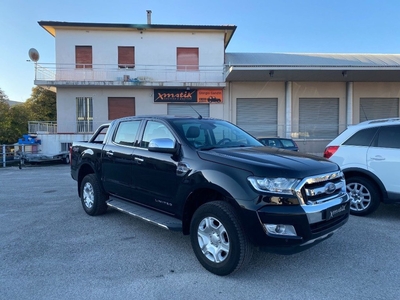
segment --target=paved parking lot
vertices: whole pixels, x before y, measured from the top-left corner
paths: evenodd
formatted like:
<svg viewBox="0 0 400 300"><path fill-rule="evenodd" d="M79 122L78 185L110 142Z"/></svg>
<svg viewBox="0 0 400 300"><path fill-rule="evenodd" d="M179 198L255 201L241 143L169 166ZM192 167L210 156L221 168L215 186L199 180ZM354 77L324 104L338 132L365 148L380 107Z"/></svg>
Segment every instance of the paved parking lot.
<svg viewBox="0 0 400 300"><path fill-rule="evenodd" d="M216 299L399 299L400 257L400 205L382 205L376 213L364 218L352 216L347 224L330 239L302 253L290 256L284 256L255 252L249 266L239 272L227 277L219 277L204 270L195 258L191 248L189 237L162 229L113 210L102 216L90 217L84 213L77 195L75 182L71 179L68 165L27 166L21 170L16 167L0 168L0 263L0 299Z"/></svg>

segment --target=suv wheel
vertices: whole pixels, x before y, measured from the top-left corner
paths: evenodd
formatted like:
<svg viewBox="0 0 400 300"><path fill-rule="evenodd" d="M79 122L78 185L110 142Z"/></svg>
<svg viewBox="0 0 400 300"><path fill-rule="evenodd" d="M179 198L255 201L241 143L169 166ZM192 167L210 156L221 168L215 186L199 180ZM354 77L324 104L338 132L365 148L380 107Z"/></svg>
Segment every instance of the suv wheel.
<svg viewBox="0 0 400 300"><path fill-rule="evenodd" d="M225 202L219 201L207 203L198 208L194 214L191 223L190 231L192 247L197 258L204 268L217 275L224 276L236 271L250 260L253 250L247 238L236 214L232 206Z"/></svg>
<svg viewBox="0 0 400 300"><path fill-rule="evenodd" d="M378 194L376 185L369 180L365 178L361 177L351 177L346 180L346 188L349 195L351 199L350 209L350 213L354 215L361 216L367 215L375 211L378 207L380 203L379 194Z"/></svg>

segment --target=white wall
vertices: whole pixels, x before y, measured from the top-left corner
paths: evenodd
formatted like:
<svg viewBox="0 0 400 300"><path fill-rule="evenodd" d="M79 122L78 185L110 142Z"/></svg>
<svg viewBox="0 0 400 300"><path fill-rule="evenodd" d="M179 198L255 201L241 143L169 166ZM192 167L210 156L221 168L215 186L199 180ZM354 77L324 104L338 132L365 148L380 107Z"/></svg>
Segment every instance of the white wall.
<svg viewBox="0 0 400 300"><path fill-rule="evenodd" d="M199 65L222 66L224 62L224 37L222 32L153 32L144 30L143 33L135 29L131 31L79 30L72 30L58 29L56 33L56 64L75 64L75 45L88 46L92 46L93 60L93 64L112 64L117 65L118 61L118 46L135 46L135 63L139 65L176 65L176 47L199 47Z"/></svg>

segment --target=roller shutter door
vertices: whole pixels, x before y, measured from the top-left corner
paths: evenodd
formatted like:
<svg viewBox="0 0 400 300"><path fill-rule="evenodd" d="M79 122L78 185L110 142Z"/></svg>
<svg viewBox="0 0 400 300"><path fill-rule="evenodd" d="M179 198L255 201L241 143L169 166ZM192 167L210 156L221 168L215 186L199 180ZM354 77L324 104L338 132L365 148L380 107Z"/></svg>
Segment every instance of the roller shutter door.
<svg viewBox="0 0 400 300"><path fill-rule="evenodd" d="M256 137L272 137L277 136L277 105L278 101L276 98L270 99L263 98L255 99L244 99L237 98L237 117L236 124L243 129L249 133Z"/></svg>
<svg viewBox="0 0 400 300"><path fill-rule="evenodd" d="M360 98L360 122L368 120L399 117L399 98Z"/></svg>
<svg viewBox="0 0 400 300"><path fill-rule="evenodd" d="M339 110L339 99L335 98L324 98L326 99L311 98L313 99L299 98L299 126L300 136L303 137L313 139L334 139L338 134Z"/></svg>
<svg viewBox="0 0 400 300"><path fill-rule="evenodd" d="M198 117L198 115L196 111L203 117L209 117L209 104L197 104L193 105L181 104L168 104L167 113L169 115L183 116L187 116Z"/></svg>

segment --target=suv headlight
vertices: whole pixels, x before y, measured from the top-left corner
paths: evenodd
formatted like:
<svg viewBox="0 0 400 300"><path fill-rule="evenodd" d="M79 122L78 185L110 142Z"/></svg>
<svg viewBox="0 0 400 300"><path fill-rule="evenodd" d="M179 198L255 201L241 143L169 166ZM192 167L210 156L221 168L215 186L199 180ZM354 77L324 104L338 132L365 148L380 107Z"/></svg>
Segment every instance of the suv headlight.
<svg viewBox="0 0 400 300"><path fill-rule="evenodd" d="M257 191L274 193L288 195L294 195L294 189L300 181L299 179L289 178L265 178L259 177L251 176L247 179Z"/></svg>

